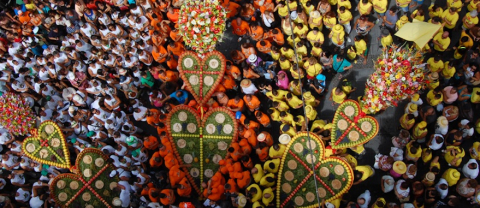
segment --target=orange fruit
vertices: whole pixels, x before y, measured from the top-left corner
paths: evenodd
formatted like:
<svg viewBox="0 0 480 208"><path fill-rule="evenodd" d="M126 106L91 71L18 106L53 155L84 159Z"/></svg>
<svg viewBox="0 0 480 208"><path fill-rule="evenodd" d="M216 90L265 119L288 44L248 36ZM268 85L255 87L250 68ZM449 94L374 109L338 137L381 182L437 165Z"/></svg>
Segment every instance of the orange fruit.
<svg viewBox="0 0 480 208"><path fill-rule="evenodd" d="M195 157L194 160L194 162L198 162L199 161L197 157Z"/></svg>
<svg viewBox="0 0 480 208"><path fill-rule="evenodd" d="M210 162L210 159L206 158L208 159L205 159L205 162L208 163Z"/></svg>

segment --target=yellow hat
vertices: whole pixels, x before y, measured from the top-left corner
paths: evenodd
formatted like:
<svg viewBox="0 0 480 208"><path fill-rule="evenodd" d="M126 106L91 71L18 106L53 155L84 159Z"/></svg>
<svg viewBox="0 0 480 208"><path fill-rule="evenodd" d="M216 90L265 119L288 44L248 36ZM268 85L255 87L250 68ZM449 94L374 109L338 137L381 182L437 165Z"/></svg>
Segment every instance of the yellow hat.
<svg viewBox="0 0 480 208"><path fill-rule="evenodd" d="M404 21L408 21L408 17L405 15L401 17L400 20Z"/></svg>
<svg viewBox="0 0 480 208"><path fill-rule="evenodd" d="M395 161L393 165L393 169L396 173L400 174L404 174L406 171L407 170L406 167L405 163L402 161L396 161L396 163Z"/></svg>
<svg viewBox="0 0 480 208"><path fill-rule="evenodd" d="M460 172L456 171L454 172L453 173L453 177L456 178L460 178Z"/></svg>
<svg viewBox="0 0 480 208"><path fill-rule="evenodd" d="M339 24L336 24L333 28L333 30L340 31L344 28Z"/></svg>
<svg viewBox="0 0 480 208"><path fill-rule="evenodd" d="M418 125L419 128L426 128L427 124L425 121L421 121Z"/></svg>
<svg viewBox="0 0 480 208"><path fill-rule="evenodd" d="M409 110L410 112L414 112L417 111L418 107L417 104L411 103L409 106Z"/></svg>
<svg viewBox="0 0 480 208"><path fill-rule="evenodd" d="M312 95L310 91L307 91L303 93L303 97L308 100L308 99L312 98Z"/></svg>
<svg viewBox="0 0 480 208"><path fill-rule="evenodd" d="M417 93L415 93L412 97L412 101L418 101L420 97L421 96Z"/></svg>

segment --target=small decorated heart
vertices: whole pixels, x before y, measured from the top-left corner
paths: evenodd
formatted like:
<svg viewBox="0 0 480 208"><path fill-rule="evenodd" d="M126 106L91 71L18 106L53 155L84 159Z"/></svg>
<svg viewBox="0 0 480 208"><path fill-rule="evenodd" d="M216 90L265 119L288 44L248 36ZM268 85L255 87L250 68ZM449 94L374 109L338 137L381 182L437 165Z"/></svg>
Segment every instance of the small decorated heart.
<svg viewBox="0 0 480 208"><path fill-rule="evenodd" d="M114 169L112 164L107 163L108 156L98 149L90 148L86 148L78 155L75 164L75 174L69 173L61 174L54 178L50 186L50 194L56 203L62 207L79 207L92 208L105 207L109 208L114 207L121 207L122 203L119 197L120 193L116 188L120 179L116 176L112 177L109 176Z"/></svg>
<svg viewBox="0 0 480 208"><path fill-rule="evenodd" d="M202 60L195 52L189 51L185 51L179 58L179 67L178 69L181 77L184 81L186 85L187 90L191 92L197 102L201 104L206 103L211 96L213 94L223 78L226 66L226 60L224 56L220 52L216 51L209 52L205 54Z"/></svg>
<svg viewBox="0 0 480 208"><path fill-rule="evenodd" d="M189 164L192 166L186 169L187 177L197 192L201 194L201 182L212 177L218 169L220 160L224 158L227 154L227 150L231 143L231 141L237 134L237 125L235 117L231 111L225 108L213 108L207 112L202 120L195 110L185 105L179 105L170 112L167 117L167 128L171 136L171 142L178 160L182 164Z"/></svg>
<svg viewBox="0 0 480 208"><path fill-rule="evenodd" d="M32 159L41 163L67 169L71 167L70 162L70 158L68 150L66 146L66 141L63 134L57 124L52 121L45 121L40 124L38 129L33 131L31 136L25 139L22 145L22 149L26 156Z"/></svg>
<svg viewBox="0 0 480 208"><path fill-rule="evenodd" d="M333 121L333 127L331 131L331 140L332 148L339 149L348 148L363 144L369 141L374 138L377 134L379 130L379 125L376 119L370 116L366 116L364 112L361 111L358 102L351 100L347 100L341 104L336 111Z"/></svg>
<svg viewBox="0 0 480 208"><path fill-rule="evenodd" d="M353 169L347 162L340 158L336 157L331 157L325 158L325 148L322 140L317 134L310 133L310 139L305 131L296 135L288 144L285 152L282 157L279 171L277 187L277 207L304 207L314 207L318 206L317 197L316 192L321 202L324 199L327 203L340 197L349 190L353 182ZM317 190L315 184L315 179L317 186Z"/></svg>

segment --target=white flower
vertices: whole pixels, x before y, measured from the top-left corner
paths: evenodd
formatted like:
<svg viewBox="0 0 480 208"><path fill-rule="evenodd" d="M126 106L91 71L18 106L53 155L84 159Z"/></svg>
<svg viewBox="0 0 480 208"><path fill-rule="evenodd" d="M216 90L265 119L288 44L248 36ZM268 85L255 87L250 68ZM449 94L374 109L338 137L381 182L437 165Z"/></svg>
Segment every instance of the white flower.
<svg viewBox="0 0 480 208"><path fill-rule="evenodd" d="M197 24L195 20L193 19L192 18L191 23L192 25L196 25Z"/></svg>
<svg viewBox="0 0 480 208"><path fill-rule="evenodd" d="M197 14L196 11L192 11L190 16L195 16Z"/></svg>
<svg viewBox="0 0 480 208"><path fill-rule="evenodd" d="M220 20L216 19L215 18L214 23L218 23L219 21Z"/></svg>
<svg viewBox="0 0 480 208"><path fill-rule="evenodd" d="M208 27L206 27L206 32L209 33L210 33L210 28Z"/></svg>
<svg viewBox="0 0 480 208"><path fill-rule="evenodd" d="M401 80L404 81L407 79L404 77L402 77Z"/></svg>
<svg viewBox="0 0 480 208"><path fill-rule="evenodd" d="M193 39L197 39L197 35L194 34L193 37Z"/></svg>
<svg viewBox="0 0 480 208"><path fill-rule="evenodd" d="M198 24L202 26L205 24L204 21L199 21Z"/></svg>
<svg viewBox="0 0 480 208"><path fill-rule="evenodd" d="M206 18L206 22L208 25L211 21L209 18Z"/></svg>
<svg viewBox="0 0 480 208"><path fill-rule="evenodd" d="M194 27L193 29L195 33L199 33L200 31L198 28Z"/></svg>

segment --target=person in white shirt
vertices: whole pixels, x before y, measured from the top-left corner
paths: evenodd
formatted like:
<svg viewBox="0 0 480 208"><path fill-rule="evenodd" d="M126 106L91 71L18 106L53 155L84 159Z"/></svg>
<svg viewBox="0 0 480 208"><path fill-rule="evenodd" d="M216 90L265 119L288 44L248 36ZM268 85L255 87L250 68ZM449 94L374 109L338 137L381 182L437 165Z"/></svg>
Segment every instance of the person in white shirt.
<svg viewBox="0 0 480 208"><path fill-rule="evenodd" d="M472 158L473 159L468 160L468 161L462 168L462 173L467 177L471 179L476 179L479 173L479 169L478 164L476 160Z"/></svg>
<svg viewBox="0 0 480 208"><path fill-rule="evenodd" d="M19 188L16 192L15 196L15 200L22 203L28 203L31 197L30 190L27 188Z"/></svg>
<svg viewBox="0 0 480 208"><path fill-rule="evenodd" d="M360 208L368 208L368 206L371 200L371 196L369 190L366 190L366 191L357 197L357 204L358 204Z"/></svg>
<svg viewBox="0 0 480 208"><path fill-rule="evenodd" d="M431 136L429 142L428 140L428 145L430 149L434 150L438 150L442 148L443 146L444 141L444 137L440 134L434 134L432 135Z"/></svg>
<svg viewBox="0 0 480 208"><path fill-rule="evenodd" d="M463 138L465 138L473 136L474 132L474 128L473 128L475 125L473 123L466 119L462 119L460 123L458 124L459 128L459 130L463 132Z"/></svg>
<svg viewBox="0 0 480 208"><path fill-rule="evenodd" d="M123 181L123 180L117 183L119 184L117 186L120 190L120 199L122 202L122 207L125 208L129 207L130 203L130 198L131 186L127 181Z"/></svg>
<svg viewBox="0 0 480 208"><path fill-rule="evenodd" d="M146 121L146 113L148 109L142 106L137 107L139 108L134 109L134 111L133 115L136 121Z"/></svg>
<svg viewBox="0 0 480 208"><path fill-rule="evenodd" d="M444 178L440 178L439 182L435 185L435 188L439 194L441 199L445 199L446 196L447 198L448 192L448 185L447 181Z"/></svg>

